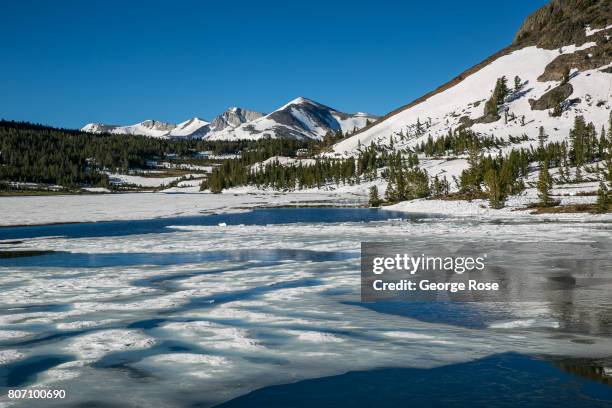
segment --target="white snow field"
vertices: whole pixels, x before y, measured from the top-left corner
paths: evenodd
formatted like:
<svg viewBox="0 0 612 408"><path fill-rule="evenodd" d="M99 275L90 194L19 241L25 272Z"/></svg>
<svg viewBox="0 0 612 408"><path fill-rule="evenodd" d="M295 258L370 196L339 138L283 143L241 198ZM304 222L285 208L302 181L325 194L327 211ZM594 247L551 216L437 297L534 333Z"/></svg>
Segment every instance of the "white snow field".
<svg viewBox="0 0 612 408"><path fill-rule="evenodd" d="M56 262L46 262L44 257L31 257L0 265L0 330L7 334L0 338L0 364L18 364L37 357L61 355L66 361L40 372L26 388L66 389L72 405L92 401L112 405L171 407L178 401L198 401L208 406L265 386L378 367L436 367L505 352L594 357L610 354L612 339L594 330L588 333L563 332L568 310L553 310L546 301L529 304L478 304L470 306L477 319L487 316L481 327L381 313L359 304L359 250L361 241L408 240L433 245L465 241L466 237L484 242L609 242L611 224L595 221L534 223L533 219L500 224L449 218L423 217L418 222L396 219L371 222L309 223L270 225L176 225L163 232L120 236L42 237L12 244L12 248L60 251ZM607 305L599 303L587 312L595 323ZM2 395L0 402L6 406L25 407L30 401L9 401ZM205 201L208 195L193 195ZM106 195L114 200L124 196Z"/></svg>
<svg viewBox="0 0 612 408"><path fill-rule="evenodd" d="M262 207L309 205L326 205L330 206L343 205L352 206L365 204L366 200L364 196L349 194L339 196L331 192L298 192L292 193L264 192L248 188L241 193L224 192L223 194L207 194L131 193L113 194L0 197L0 206L3 214L0 220L0 226L17 225L30 225L56 223L89 222L199 215L219 212L238 211L251 208ZM195 191L199 190L199 185L191 187Z"/></svg>

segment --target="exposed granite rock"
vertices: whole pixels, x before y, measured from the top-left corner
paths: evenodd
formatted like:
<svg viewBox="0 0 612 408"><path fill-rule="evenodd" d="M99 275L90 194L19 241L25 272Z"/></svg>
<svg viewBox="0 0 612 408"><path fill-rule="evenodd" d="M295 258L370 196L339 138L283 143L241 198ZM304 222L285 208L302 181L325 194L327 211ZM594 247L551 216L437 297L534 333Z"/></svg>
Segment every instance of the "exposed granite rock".
<svg viewBox="0 0 612 408"><path fill-rule="evenodd" d="M489 113L474 120L473 123L490 123L498 121L501 117L499 114L495 115L496 114Z"/></svg>
<svg viewBox="0 0 612 408"><path fill-rule="evenodd" d="M458 126L456 130L460 130L468 128L472 126L475 122L476 121L472 120L469 116L462 116L459 120L460 125Z"/></svg>
<svg viewBox="0 0 612 408"><path fill-rule="evenodd" d="M595 69L609 64L612 60L612 41L603 41L595 46L569 54L564 54L560 55L547 65L543 74L538 77L538 81L542 82L547 81L559 81L563 79L563 72L566 70L576 69L580 71Z"/></svg>
<svg viewBox="0 0 612 408"><path fill-rule="evenodd" d="M569 83L565 83L552 89L544 94L537 100L529 99L529 103L532 110L545 110L550 109L561 103L569 97L573 92L573 86Z"/></svg>
<svg viewBox="0 0 612 408"><path fill-rule="evenodd" d="M513 44L520 46L536 45L542 48L553 49L570 44L582 44L592 39L586 36L585 29L587 25L593 28L603 28L612 21L612 3L608 0L553 0L528 16L516 35Z"/></svg>
<svg viewBox="0 0 612 408"><path fill-rule="evenodd" d="M154 130L167 131L169 131L177 127L175 126L177 125L169 123L155 120L146 120L140 123L140 125L146 128Z"/></svg>
<svg viewBox="0 0 612 408"><path fill-rule="evenodd" d="M258 118L264 116L264 114L259 112L249 110L235 107L229 109L222 114L214 118L210 125L210 127L216 131L222 130L228 127L236 127L244 123L249 122Z"/></svg>

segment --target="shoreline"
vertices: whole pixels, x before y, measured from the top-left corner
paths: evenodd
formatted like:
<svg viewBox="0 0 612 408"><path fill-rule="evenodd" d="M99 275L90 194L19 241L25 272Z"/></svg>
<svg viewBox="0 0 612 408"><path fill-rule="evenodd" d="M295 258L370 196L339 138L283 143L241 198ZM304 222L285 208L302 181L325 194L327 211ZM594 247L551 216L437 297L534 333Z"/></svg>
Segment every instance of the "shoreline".
<svg viewBox="0 0 612 408"><path fill-rule="evenodd" d="M151 220L178 217L194 217L270 208L310 207L315 208L368 208L366 196L356 194L324 191L318 192L228 192L222 194L157 192L26 196L7 196L0 198L5 206L7 216L0 225L0 229L11 228L137 220ZM377 208L384 211L427 214L478 220L505 221L592 222L612 222L612 213L603 214L558 212L536 214L526 206L525 198L520 198L501 210L487 208L486 200L450 200L420 199L402 202Z"/></svg>

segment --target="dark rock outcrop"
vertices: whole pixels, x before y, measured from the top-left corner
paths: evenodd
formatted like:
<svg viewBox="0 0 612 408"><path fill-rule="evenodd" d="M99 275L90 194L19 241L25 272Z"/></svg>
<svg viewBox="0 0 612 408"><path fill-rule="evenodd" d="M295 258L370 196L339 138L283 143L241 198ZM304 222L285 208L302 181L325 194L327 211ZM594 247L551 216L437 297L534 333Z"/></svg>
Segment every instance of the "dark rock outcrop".
<svg viewBox="0 0 612 408"><path fill-rule="evenodd" d="M543 74L538 77L538 81L542 82L547 81L559 81L563 79L563 73L567 70L576 69L580 71L595 69L609 64L612 60L612 41L606 41L602 43L590 48L569 54L564 54L560 55L547 65Z"/></svg>
<svg viewBox="0 0 612 408"><path fill-rule="evenodd" d="M544 94L537 100L529 99L529 103L532 110L545 110L553 108L557 105L560 104L570 96L573 92L573 86L569 83L565 83L552 89Z"/></svg>
<svg viewBox="0 0 612 408"><path fill-rule="evenodd" d="M473 123L490 123L498 121L501 117L499 114L488 113L480 117L473 121Z"/></svg>
<svg viewBox="0 0 612 408"><path fill-rule="evenodd" d="M536 45L541 48L554 49L570 44L581 44L592 39L586 36L585 29L587 25L593 28L603 28L612 21L612 3L608 0L553 0L528 16L516 35L513 44L521 47L531 45Z"/></svg>

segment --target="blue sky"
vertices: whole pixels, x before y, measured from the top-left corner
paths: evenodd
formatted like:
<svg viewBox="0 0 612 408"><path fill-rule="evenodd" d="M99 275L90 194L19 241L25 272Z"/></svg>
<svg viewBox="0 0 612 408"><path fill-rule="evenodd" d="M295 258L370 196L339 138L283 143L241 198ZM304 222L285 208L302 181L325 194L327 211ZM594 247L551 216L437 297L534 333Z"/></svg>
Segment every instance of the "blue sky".
<svg viewBox="0 0 612 408"><path fill-rule="evenodd" d="M127 124L149 119L177 122L196 116L209 120L232 105L268 112L299 96L305 96L346 112L362 111L384 114L434 88L508 44L525 17L546 2L542 0L526 0L515 2L468 1L358 1L311 0L299 2L285 1L51 1L8 0L0 2L0 118L29 121L67 127L79 127L88 122Z"/></svg>

